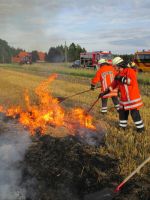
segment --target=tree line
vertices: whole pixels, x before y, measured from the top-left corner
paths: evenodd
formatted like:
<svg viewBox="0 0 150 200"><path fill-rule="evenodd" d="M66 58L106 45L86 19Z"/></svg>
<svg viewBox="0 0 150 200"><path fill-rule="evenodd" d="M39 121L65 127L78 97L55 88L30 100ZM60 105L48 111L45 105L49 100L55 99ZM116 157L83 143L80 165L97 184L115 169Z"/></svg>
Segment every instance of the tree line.
<svg viewBox="0 0 150 200"><path fill-rule="evenodd" d="M61 45L56 47L51 47L46 55L46 61L51 62L64 62L66 61L71 62L80 58L80 53L85 52L86 52L85 48L82 48L80 45L72 43L68 46L70 47Z"/></svg>
<svg viewBox="0 0 150 200"><path fill-rule="evenodd" d="M80 53L85 52L86 52L86 49L77 44L72 43L68 46L64 46L62 45L55 47L50 47L48 52L46 54L45 60L48 62L63 62L67 61L68 62L72 62L76 60L80 59ZM11 59L12 57L17 55L20 51L23 51L23 49L19 48L15 49L17 48L10 47L6 41L1 39L0 40L0 63L11 63ZM36 62L39 58L38 56L38 52L35 50L31 52L32 60L32 62ZM130 61L133 59L133 55L129 55L127 54L125 55L120 55L126 62ZM116 56L120 56L118 55L113 55Z"/></svg>
<svg viewBox="0 0 150 200"><path fill-rule="evenodd" d="M10 47L6 41L1 39L0 40L0 63L10 63L11 61L11 57L16 55L21 51L23 50L19 48L16 49L12 47Z"/></svg>
<svg viewBox="0 0 150 200"><path fill-rule="evenodd" d="M48 62L64 62L66 61L71 62L75 60L79 59L81 51L82 52L86 52L85 48L83 48L79 45L78 44L76 45L73 43L68 46L64 46L62 45L55 47L50 47L48 53L46 53L46 58L44 59ZM7 42L4 40L0 39L0 63L10 63L12 57L17 55L20 51L24 51L23 49L19 48L15 49L15 48L9 46ZM32 62L35 62L39 59L38 52L35 50L31 52L32 60Z"/></svg>

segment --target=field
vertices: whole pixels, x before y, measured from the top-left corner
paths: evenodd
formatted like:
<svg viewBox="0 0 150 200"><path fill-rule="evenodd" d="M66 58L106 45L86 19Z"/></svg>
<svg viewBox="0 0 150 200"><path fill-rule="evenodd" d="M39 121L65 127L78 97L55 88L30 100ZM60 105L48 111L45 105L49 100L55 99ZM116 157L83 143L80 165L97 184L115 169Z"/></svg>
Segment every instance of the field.
<svg viewBox="0 0 150 200"><path fill-rule="evenodd" d="M138 166L143 161L150 156L150 137L149 133L150 127L150 103L149 99L150 93L150 74L146 73L141 73L143 74L138 74L138 79L142 97L144 105L140 112L145 125L145 132L142 134L137 134L133 123L130 116L128 124L128 128L125 132L117 129L118 123L118 115L116 111L112 107L113 105L110 99L109 101L109 111L107 115L103 116L100 112L100 103L97 104L91 112L91 114L93 117L94 124L101 127L105 132L105 145L96 148L96 150L100 155L107 156L109 155L112 158L117 160L117 174L122 178L118 180L120 180L124 178ZM0 105L4 106L8 108L13 105L20 105L24 108L25 104L23 97L24 90L28 88L31 98L33 102L36 98L34 91L35 87L37 87L41 81L45 80L50 74L57 73L58 75L57 79L50 84L49 89L54 97L65 97L86 90L90 89L90 82L95 73L94 70L77 69L73 69L69 68L69 64L43 64L34 64L30 66L25 65L21 66L16 64L0 64L0 72L1 76L0 81ZM70 108L80 107L86 110L89 108L96 99L100 91L97 89L69 99L62 103L62 107L69 110ZM135 181L149 179L149 170L150 164L147 164L141 171L138 175L135 176Z"/></svg>

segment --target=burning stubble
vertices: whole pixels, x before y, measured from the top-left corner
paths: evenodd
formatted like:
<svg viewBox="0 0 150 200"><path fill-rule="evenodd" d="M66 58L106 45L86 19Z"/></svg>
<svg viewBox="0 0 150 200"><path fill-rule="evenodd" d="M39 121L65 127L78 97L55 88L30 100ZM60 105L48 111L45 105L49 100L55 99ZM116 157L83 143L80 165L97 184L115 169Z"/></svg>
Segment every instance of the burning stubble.
<svg viewBox="0 0 150 200"><path fill-rule="evenodd" d="M50 76L47 80L43 81L35 90L35 94L37 95L39 100L38 104L31 103L30 97L27 91L25 93L25 99L26 109L24 110L19 106L15 106L11 108L5 109L0 105L0 112L2 112L10 119L17 118L20 123L30 131L30 133L24 130L22 126L15 120L8 120L6 124L6 129L1 131L0 136L0 200L25 200L27 196L32 196L34 195L31 190L35 187L36 180L28 178L21 183L22 179L22 175L24 156L28 148L31 143L30 138L30 134L32 135L36 134L37 130L40 130L40 134L44 134L48 131L48 127L53 127L56 129L63 128L67 130L68 135L76 135L81 142L94 146L100 145L102 141L103 134L97 136L96 127L92 123L92 116L86 114L84 110L80 108L75 108L68 112L62 108L57 99L52 97L48 90L48 85L56 78L56 74ZM28 194L26 193L26 189L29 185L33 187L28 188ZM33 200L37 198L32 197Z"/></svg>
<svg viewBox="0 0 150 200"><path fill-rule="evenodd" d="M49 125L50 126L54 126L59 127L63 126L68 128L73 127L70 129L74 130L79 127L86 127L84 128L95 130L96 128L92 123L92 116L88 115L84 109L80 108L74 108L70 111L69 112L64 109L59 102L58 99L53 97L51 93L48 89L49 84L56 79L57 75L58 74L52 74L47 79L40 83L38 87L36 88L35 89L35 93L37 97L39 103L35 103L30 100L30 97L28 91L25 92L25 100L26 110L22 109L19 105L17 106L13 106L7 109L3 109L3 107L2 106L0 110L6 114L7 116L16 118L17 115L19 119L18 119L21 124L29 129L29 130L32 136L36 133L36 130L40 130L40 131L42 135L46 134Z"/></svg>

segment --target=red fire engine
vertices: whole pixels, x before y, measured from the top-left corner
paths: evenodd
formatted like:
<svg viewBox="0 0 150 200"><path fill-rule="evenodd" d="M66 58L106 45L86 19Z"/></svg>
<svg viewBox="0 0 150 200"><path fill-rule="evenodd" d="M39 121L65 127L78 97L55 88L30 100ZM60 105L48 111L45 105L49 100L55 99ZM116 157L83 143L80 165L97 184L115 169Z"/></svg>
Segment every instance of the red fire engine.
<svg viewBox="0 0 150 200"><path fill-rule="evenodd" d="M94 52L90 52L80 53L80 59L81 67L85 68L89 68L92 67L96 68L96 67L98 64L98 60L103 59L101 58L107 59L111 64L112 59L112 55L110 51L96 51Z"/></svg>

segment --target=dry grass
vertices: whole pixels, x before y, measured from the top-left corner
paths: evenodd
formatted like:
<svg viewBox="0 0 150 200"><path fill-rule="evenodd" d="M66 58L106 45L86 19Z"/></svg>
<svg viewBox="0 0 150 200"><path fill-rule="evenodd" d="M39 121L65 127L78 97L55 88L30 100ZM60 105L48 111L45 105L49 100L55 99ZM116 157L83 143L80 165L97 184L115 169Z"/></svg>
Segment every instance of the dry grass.
<svg viewBox="0 0 150 200"><path fill-rule="evenodd" d="M150 125L150 103L149 99L150 89L149 78L149 74L139 74L140 86L143 99L145 105L141 110L141 115L144 121L146 129L144 133L140 135L136 133L134 125L130 117L129 121L129 125L128 129L124 132L117 129L118 121L118 116L116 112L111 110L109 111L108 115L103 117L100 113L100 106L98 103L94 108L92 112L91 112L94 117L94 122L106 128L106 146L99 149L100 153L106 154L110 154L114 157L119 159L119 164L118 173L125 176L134 169L139 164L146 158L150 155L150 137L149 133ZM7 106L19 104L24 106L23 93L26 88L29 89L33 101L35 99L34 92L33 93L35 87L52 72L57 72L60 74L67 74L65 75L59 75L57 80L53 82L50 88L54 96L68 96L81 91L89 89L90 83L90 78L86 78L86 74L90 77L95 73L94 71L82 70L75 71L64 66L49 64L49 66L35 65L31 66L31 70L24 65L22 69L20 66L1 66L0 69L1 76L0 83L0 104ZM98 95L99 91L97 90L74 97L65 101L62 105L69 109L71 107L75 107L79 106L88 109ZM109 106L112 107L112 103L109 99ZM148 167L145 167L143 172L147 171ZM77 75L80 71L80 76ZM76 73L74 77L72 74Z"/></svg>
<svg viewBox="0 0 150 200"><path fill-rule="evenodd" d="M37 64L28 65L10 64L8 65L4 64L0 64L0 67L2 67L9 70L9 69L17 71L21 71L21 72L33 74L43 76L47 76L47 74L53 73L57 73L67 75L77 76L82 77L92 77L94 74L95 73L94 70L75 69L71 68L70 69L71 63L63 64L65 63L58 63L60 64L52 63L53 64L47 63L42 64L38 63L35 63Z"/></svg>

